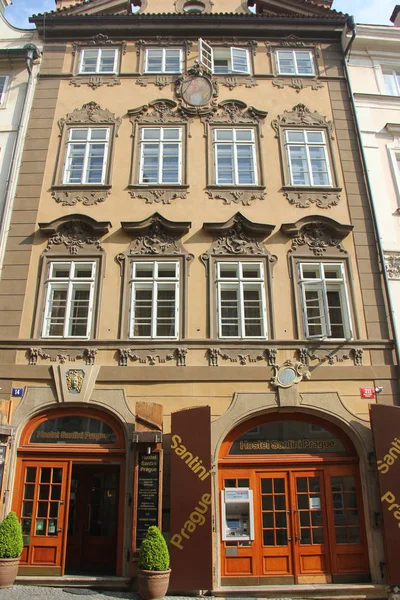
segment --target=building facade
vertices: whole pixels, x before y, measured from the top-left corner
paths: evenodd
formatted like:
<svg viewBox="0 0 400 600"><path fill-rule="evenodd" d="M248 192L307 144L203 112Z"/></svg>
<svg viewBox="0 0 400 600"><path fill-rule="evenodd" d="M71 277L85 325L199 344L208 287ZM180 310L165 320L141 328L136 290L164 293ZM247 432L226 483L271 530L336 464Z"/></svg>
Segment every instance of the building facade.
<svg viewBox="0 0 400 600"><path fill-rule="evenodd" d="M129 579L134 573L144 523L159 522L171 543L175 590L191 589L183 580L183 561L196 545L209 560L209 577L192 588L217 590L232 586L314 583L353 584L358 591L370 581L369 593L382 597L385 578L379 499L369 418L370 403L396 404L397 372L374 233L344 72L341 40L348 17L330 9L331 2L257 1L255 8L245 2L164 0L72 2L57 0L57 11L32 18L46 45L24 153L0 293L2 297L1 386L15 395L1 405L12 431L4 481L5 511L12 506L22 520L25 543L20 574L108 573ZM199 481L205 486L197 506L184 504ZM188 572L194 581L199 566L193 559ZM203 547L195 541L208 530ZM177 463L185 469L177 478Z"/></svg>

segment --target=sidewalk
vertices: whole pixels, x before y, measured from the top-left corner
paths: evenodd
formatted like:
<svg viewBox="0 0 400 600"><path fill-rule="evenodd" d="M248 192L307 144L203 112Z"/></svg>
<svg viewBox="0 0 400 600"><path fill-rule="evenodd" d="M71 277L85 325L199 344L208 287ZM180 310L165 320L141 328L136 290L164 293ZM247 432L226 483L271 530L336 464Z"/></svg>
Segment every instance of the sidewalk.
<svg viewBox="0 0 400 600"><path fill-rule="evenodd" d="M3 589L0 590L0 600L80 600L116 600L120 599L139 600L139 596L135 592L103 591L84 588L61 588L43 587L19 585L15 585L11 588ZM170 600L183 600L184 597L173 596ZM204 598L197 598L192 596L186 600L204 600Z"/></svg>

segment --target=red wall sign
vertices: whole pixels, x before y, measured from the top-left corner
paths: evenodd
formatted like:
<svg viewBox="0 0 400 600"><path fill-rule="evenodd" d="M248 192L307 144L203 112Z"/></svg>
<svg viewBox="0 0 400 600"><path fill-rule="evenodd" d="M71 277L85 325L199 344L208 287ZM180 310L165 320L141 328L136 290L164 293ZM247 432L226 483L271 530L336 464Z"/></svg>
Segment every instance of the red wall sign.
<svg viewBox="0 0 400 600"><path fill-rule="evenodd" d="M375 399L376 397L375 392L375 388L373 387L362 387L361 386L360 391L361 398L366 399Z"/></svg>
<svg viewBox="0 0 400 600"><path fill-rule="evenodd" d="M400 581L400 562L399 558L400 538L400 407L372 404L370 408L371 421L375 445L381 501L383 520L383 527L386 555L386 563L388 575L389 585L398 585Z"/></svg>
<svg viewBox="0 0 400 600"><path fill-rule="evenodd" d="M211 494L211 412L209 406L183 410L172 414L171 431L171 518L170 537L171 571L170 589L175 591L208 590L212 588L212 517Z"/></svg>

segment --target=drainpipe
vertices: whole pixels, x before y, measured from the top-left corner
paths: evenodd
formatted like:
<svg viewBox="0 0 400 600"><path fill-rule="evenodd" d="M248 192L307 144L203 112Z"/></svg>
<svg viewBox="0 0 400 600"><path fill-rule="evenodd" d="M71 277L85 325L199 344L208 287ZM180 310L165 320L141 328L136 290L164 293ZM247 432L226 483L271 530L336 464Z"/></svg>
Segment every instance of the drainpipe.
<svg viewBox="0 0 400 600"><path fill-rule="evenodd" d="M361 154L361 162L365 180L372 213L374 226L378 249L383 271L384 285L388 301L389 314L391 327L393 332L397 364L400 365L400 350L398 334L396 327L395 313L393 307L393 300L391 294L391 289L385 264L383 247L382 246L382 239L380 227L375 207L375 199L368 176L368 170L366 156L361 137L361 129L358 114L355 103L353 90L348 68L348 62L346 59L350 51L357 34L356 24L353 16L348 18L347 25L347 30L352 31L352 36L344 51L344 65L349 94L351 102L353 113L356 123L356 131L358 143Z"/></svg>
<svg viewBox="0 0 400 600"><path fill-rule="evenodd" d="M40 64L33 64L33 61L40 56L40 52L35 44L30 43L24 46L26 66L29 75L22 109L17 130L17 135L12 154L5 194L5 200L0 230L0 280L4 266L4 259L6 246L11 220L18 179L18 175L21 162L22 154L28 126L28 118L32 105L37 78Z"/></svg>

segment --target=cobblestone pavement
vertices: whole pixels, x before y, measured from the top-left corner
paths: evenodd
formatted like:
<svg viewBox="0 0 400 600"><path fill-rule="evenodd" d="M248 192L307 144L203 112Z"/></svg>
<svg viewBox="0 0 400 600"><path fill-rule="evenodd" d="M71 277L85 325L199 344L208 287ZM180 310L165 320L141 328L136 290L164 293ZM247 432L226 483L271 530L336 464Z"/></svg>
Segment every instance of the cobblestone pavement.
<svg viewBox="0 0 400 600"><path fill-rule="evenodd" d="M139 600L139 596L133 592L104 591L81 588L58 588L30 586L16 585L10 588L0 590L0 600L46 600L51 598L51 600L116 600L120 599ZM204 600L204 598L191 597L186 600ZM170 600L183 600L183 597L170 597Z"/></svg>

